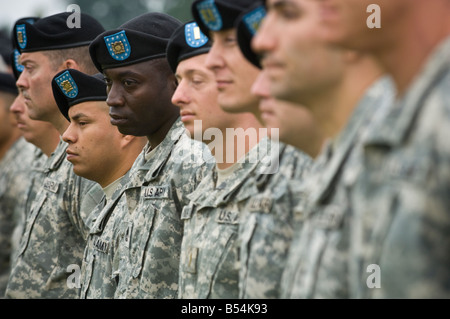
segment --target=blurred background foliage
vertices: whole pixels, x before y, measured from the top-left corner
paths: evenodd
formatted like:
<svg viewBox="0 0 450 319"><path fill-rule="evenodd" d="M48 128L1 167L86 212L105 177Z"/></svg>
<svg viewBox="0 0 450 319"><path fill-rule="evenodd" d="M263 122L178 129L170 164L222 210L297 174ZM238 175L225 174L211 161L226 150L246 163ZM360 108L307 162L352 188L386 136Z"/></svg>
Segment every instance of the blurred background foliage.
<svg viewBox="0 0 450 319"><path fill-rule="evenodd" d="M179 19L180 21L185 22L192 19L191 10L191 5L194 0L69 0L67 4L76 4L80 6L81 12L89 14L99 20L106 29L111 29L116 28L125 22L141 14L148 12L163 12Z"/></svg>
<svg viewBox="0 0 450 319"><path fill-rule="evenodd" d="M31 14L25 16L34 16L41 17L46 16L45 11L50 8L60 10L67 11L67 7L71 4L77 4L80 8L81 12L89 14L98 20L107 30L116 28L122 24L135 17L144 13L151 12L164 12L178 19L182 22L192 21L191 6L194 0L57 0L58 8L51 6L47 3L39 0L34 0L35 8ZM10 37L12 26L4 21L0 21L0 54L5 60L9 59L10 51L12 50ZM0 10L4 9L8 9L6 3L4 7L0 6Z"/></svg>

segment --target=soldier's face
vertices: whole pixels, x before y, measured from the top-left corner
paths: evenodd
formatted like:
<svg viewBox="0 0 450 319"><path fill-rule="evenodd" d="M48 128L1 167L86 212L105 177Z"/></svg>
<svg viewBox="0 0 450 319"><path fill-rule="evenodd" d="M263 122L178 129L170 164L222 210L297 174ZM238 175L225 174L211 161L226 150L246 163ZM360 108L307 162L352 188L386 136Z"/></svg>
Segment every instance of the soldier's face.
<svg viewBox="0 0 450 319"><path fill-rule="evenodd" d="M176 71L176 76L178 83L177 88L172 98L172 102L180 108L181 119L186 128L189 132L191 137L195 139L203 138L204 131L211 128L216 128L224 131L227 127L231 127L233 119L236 119L239 115L225 112L220 107L217 100L218 91L215 79L214 73L206 67L205 62L206 58L206 54L202 54L182 61L179 64ZM193 121L201 121L201 125L195 123Z"/></svg>
<svg viewBox="0 0 450 319"><path fill-rule="evenodd" d="M267 14L256 34L252 40L252 46L254 50L262 55L262 66L268 73L271 83L271 94L276 98L307 106L312 97L340 80L343 69L343 55L340 49L329 47L325 42L321 34L319 8L318 4L311 0L267 0Z"/></svg>
<svg viewBox="0 0 450 319"><path fill-rule="evenodd" d="M329 42L343 47L349 49L370 51L383 49L383 47L388 47L397 40L397 31L402 21L414 4L415 0L398 0L394 1L390 0L315 0L320 6L321 20L324 32L325 39ZM374 19L378 19L380 23L380 28L373 27L369 24L375 21ZM374 8L375 4L379 8Z"/></svg>
<svg viewBox="0 0 450 319"><path fill-rule="evenodd" d="M263 70L254 83L252 87L252 93L260 97L260 102L259 106L263 123L268 128L268 132L272 139L278 139L283 142L294 146L314 157L317 155L318 147L315 143L321 143L320 134L318 127L314 122L313 117L310 111L304 107L288 102L274 99L270 94L270 81L267 76L267 72Z"/></svg>
<svg viewBox="0 0 450 319"><path fill-rule="evenodd" d="M58 108L53 96L51 84L53 77L58 71L52 66L48 57L41 52L33 52L29 53L22 53L20 59L20 63L24 65L24 69L19 78L16 84L22 91L25 102L28 108L30 118L34 120L40 120L47 121L52 118L55 112L58 112Z"/></svg>
<svg viewBox="0 0 450 319"><path fill-rule="evenodd" d="M119 128L120 133L137 136L149 136L160 129L173 114L169 109L170 107L177 108L171 104L171 98L173 94L175 85L175 77L167 72L162 73L160 65L161 59L142 62L127 66L108 69L104 70L104 73L107 85L107 103L110 107L110 111L111 123Z"/></svg>
<svg viewBox="0 0 450 319"><path fill-rule="evenodd" d="M16 124L13 114L9 111L9 105L7 105L7 101L8 100L4 99L3 92L0 92L0 146L3 145L8 142L13 133L13 129Z"/></svg>
<svg viewBox="0 0 450 319"><path fill-rule="evenodd" d="M249 62L244 57L237 43L236 28L217 32L211 32L210 36L213 40L213 44L207 56L206 63L207 67L214 72L218 91L219 89L218 101L223 110L234 113L239 112L258 112L258 99L250 93L250 89L259 72L259 70Z"/></svg>
<svg viewBox="0 0 450 319"><path fill-rule="evenodd" d="M49 135L56 134L57 132L56 128L51 124L49 122L33 120L29 117L27 108L25 104L24 98L22 94L19 94L13 103L10 107L11 112L13 113L16 119L18 128L20 129L24 138L29 142L35 145L38 145L44 141L48 140Z"/></svg>
<svg viewBox="0 0 450 319"><path fill-rule="evenodd" d="M121 159L121 143L123 136L114 125L110 124L109 109L105 102L99 101L88 101L72 106L69 110L70 124L62 136L63 140L69 144L67 150L67 160L72 163L75 174L97 182L104 187L114 180L110 180L120 163Z"/></svg>

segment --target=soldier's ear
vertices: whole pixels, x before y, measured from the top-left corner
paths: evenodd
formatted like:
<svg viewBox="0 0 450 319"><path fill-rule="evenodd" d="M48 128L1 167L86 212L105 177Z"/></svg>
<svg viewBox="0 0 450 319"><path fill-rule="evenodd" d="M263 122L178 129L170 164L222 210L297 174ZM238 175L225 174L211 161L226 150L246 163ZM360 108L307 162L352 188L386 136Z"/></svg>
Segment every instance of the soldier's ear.
<svg viewBox="0 0 450 319"><path fill-rule="evenodd" d="M75 60L71 59L68 59L64 61L63 66L66 69L73 69L80 70L80 66L79 65Z"/></svg>
<svg viewBox="0 0 450 319"><path fill-rule="evenodd" d="M354 63L360 59L360 58L364 55L356 51L349 50L345 50L344 53L344 58L345 62L350 63Z"/></svg>

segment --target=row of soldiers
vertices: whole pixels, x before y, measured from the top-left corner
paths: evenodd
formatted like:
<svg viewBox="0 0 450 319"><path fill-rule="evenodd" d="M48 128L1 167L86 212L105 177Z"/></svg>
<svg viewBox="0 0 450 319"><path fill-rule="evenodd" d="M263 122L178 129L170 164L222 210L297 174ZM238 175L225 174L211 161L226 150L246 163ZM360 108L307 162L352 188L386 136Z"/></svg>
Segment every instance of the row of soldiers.
<svg viewBox="0 0 450 319"><path fill-rule="evenodd" d="M111 30L105 30L95 18L81 12L81 28L68 28L69 13L65 12L42 18L24 17L13 26L13 75L0 78L10 97L0 111L2 118L15 116L18 129L9 124L10 142L1 146L1 254L6 298L346 298L450 298L450 145L447 140L450 127L450 0L377 0L382 16L381 28L368 27L366 3L359 0L195 0L192 5L192 21L183 23L165 13L145 13Z"/></svg>

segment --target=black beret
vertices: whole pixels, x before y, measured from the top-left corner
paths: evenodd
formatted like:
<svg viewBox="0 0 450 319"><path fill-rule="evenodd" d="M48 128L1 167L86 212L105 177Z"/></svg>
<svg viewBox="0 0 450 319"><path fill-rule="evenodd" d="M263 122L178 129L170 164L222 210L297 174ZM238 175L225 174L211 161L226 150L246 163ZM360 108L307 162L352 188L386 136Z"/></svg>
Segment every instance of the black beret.
<svg viewBox="0 0 450 319"><path fill-rule="evenodd" d="M170 39L167 48L167 59L172 70L175 74L179 62L185 59L198 55L208 53L211 47L211 43L208 37L205 36L201 31L196 22L190 21L177 28Z"/></svg>
<svg viewBox="0 0 450 319"><path fill-rule="evenodd" d="M52 88L54 97L59 109L64 116L70 121L68 113L70 107L77 104L88 101L106 101L107 97L106 86L103 75L99 73L92 75L86 74L74 69L67 69L56 74L52 80Z"/></svg>
<svg viewBox="0 0 450 319"><path fill-rule="evenodd" d="M234 28L236 19L243 11L251 6L255 3L255 0L197 0L192 3L191 9L194 19L197 23L204 34L209 35L209 31L219 31Z"/></svg>
<svg viewBox="0 0 450 319"><path fill-rule="evenodd" d="M11 45L11 40L7 34L1 30L0 31L0 55L8 66L12 66L11 65L10 55L12 50L13 49Z"/></svg>
<svg viewBox="0 0 450 319"><path fill-rule="evenodd" d="M12 38L11 36L12 41L13 51L12 50L10 59L14 76L15 76L16 80L18 79L24 68L19 62L20 54L20 53L16 46L17 45L15 39L15 27L14 27L12 31ZM15 22L15 26L18 25L28 22L29 24L33 24L35 22L40 18L37 17L27 17L19 19Z"/></svg>
<svg viewBox="0 0 450 319"><path fill-rule="evenodd" d="M95 19L89 15L84 13L80 13L80 28L71 28L67 25L69 17L74 13L68 12L63 12L40 19L32 23L25 21L19 21L15 23L13 31L15 46L21 53L26 52L31 52L49 50L63 49L89 45L92 40L99 34L105 30L101 24Z"/></svg>
<svg viewBox="0 0 450 319"><path fill-rule="evenodd" d="M173 33L182 23L177 19L169 15L162 13L153 12L140 15L123 24L117 29L106 31L99 35L91 44L89 48L91 58L98 70L101 72L105 69L130 65L153 59L162 58L166 58L166 49L168 41Z"/></svg>
<svg viewBox="0 0 450 319"><path fill-rule="evenodd" d="M241 14L236 21L237 33L237 41L240 48L243 54L247 60L257 67L261 69L259 58L251 48L251 42L253 37L259 28L263 19L266 14L265 6L262 2L258 1L255 5Z"/></svg>
<svg viewBox="0 0 450 319"><path fill-rule="evenodd" d="M0 92L5 92L13 95L17 95L18 91L16 85L16 81L13 75L9 73L2 73L4 72L0 73Z"/></svg>

